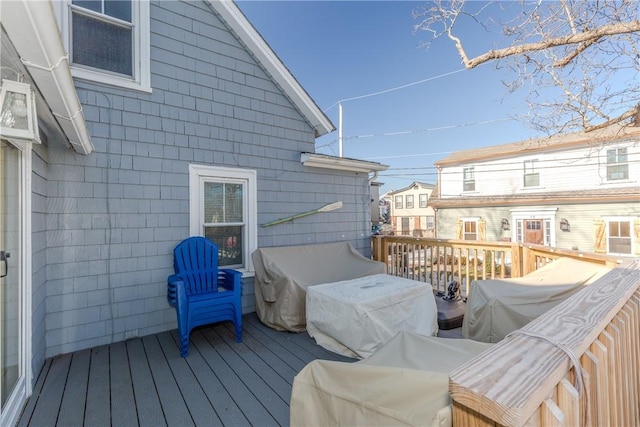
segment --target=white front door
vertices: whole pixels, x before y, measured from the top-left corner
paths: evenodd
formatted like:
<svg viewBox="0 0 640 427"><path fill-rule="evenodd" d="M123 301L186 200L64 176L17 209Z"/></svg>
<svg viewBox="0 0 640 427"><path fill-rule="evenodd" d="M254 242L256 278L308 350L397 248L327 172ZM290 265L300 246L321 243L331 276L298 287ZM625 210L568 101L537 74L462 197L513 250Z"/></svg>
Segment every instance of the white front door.
<svg viewBox="0 0 640 427"><path fill-rule="evenodd" d="M25 272L24 268L25 242L25 220L24 185L25 169L24 154L19 148L5 140L0 140L0 376L0 425L14 425L27 396L27 388L25 348L26 337L25 318Z"/></svg>

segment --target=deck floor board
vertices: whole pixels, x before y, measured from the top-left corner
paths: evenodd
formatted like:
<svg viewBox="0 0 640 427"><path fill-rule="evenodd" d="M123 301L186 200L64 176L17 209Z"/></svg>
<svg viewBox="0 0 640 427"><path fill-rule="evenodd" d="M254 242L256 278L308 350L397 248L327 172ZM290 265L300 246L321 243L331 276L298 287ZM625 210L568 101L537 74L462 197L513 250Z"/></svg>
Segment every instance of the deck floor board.
<svg viewBox="0 0 640 427"><path fill-rule="evenodd" d="M176 330L54 357L46 360L36 382L32 395L25 406L18 426L121 426L197 426L201 425L246 426L284 426L289 424L289 404L293 377L309 362L316 359L354 361L319 347L306 333L281 332L265 327L254 313L244 316L243 343L236 343L233 324L221 323L197 329L192 333L189 358L180 357Z"/></svg>

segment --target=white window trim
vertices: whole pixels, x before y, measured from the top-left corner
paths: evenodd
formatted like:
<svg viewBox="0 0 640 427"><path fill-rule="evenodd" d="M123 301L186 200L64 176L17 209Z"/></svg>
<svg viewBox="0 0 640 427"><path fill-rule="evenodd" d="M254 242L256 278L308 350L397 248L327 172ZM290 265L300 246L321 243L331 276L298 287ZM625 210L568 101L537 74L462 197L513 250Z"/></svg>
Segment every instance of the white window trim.
<svg viewBox="0 0 640 427"><path fill-rule="evenodd" d="M150 65L150 7L149 0L133 0L132 18L135 56L133 61L134 73L134 78L120 77L106 72L70 65L72 76L80 79L84 79L113 86L147 92L151 92ZM55 2L56 7L56 14L61 31L65 50L69 55L71 43L70 19L71 9L71 0Z"/></svg>
<svg viewBox="0 0 640 427"><path fill-rule="evenodd" d="M634 256L635 239L634 230L634 224L636 217L630 216L602 216L605 223L606 255L627 256ZM631 253L616 253L610 252L609 243L610 236L609 235L609 223L613 221L616 222L629 222L630 224Z"/></svg>
<svg viewBox="0 0 640 427"><path fill-rule="evenodd" d="M245 242L243 242L245 267L236 269L243 273L243 277L254 276L254 271L251 254L257 249L258 238L257 227L257 172L254 170L191 164L189 166L189 200L190 236L198 236L202 235L201 224L202 198L200 192L200 183L202 178L213 179L219 179L223 181L227 181L231 179L241 180L246 182L246 230Z"/></svg>
<svg viewBox="0 0 640 427"><path fill-rule="evenodd" d="M473 217L461 217L460 219L462 222L462 240L466 240L465 237L465 223L469 222L470 223L475 223L475 227L476 231L475 232L476 238L473 240L468 240L471 241L479 241L478 236L479 238L479 223L481 219L481 217L477 216Z"/></svg>
<svg viewBox="0 0 640 427"><path fill-rule="evenodd" d="M463 182L462 194L476 193L478 192L477 188L476 173L475 166L467 166L462 168L462 184ZM467 180L469 179L465 179L465 171L467 170L471 170L473 177L473 179ZM465 189L465 185L466 183L470 183L472 182L473 183L473 187L475 187L471 190L467 190Z"/></svg>
<svg viewBox="0 0 640 427"><path fill-rule="evenodd" d="M521 184L521 190L539 190L544 188L542 180L542 175L540 174L538 165L539 159L535 159L523 160L523 172ZM538 176L538 185L532 186L525 186L525 177L529 175L534 175L534 174ZM526 164L530 164L533 172L529 173L526 172L527 168Z"/></svg>

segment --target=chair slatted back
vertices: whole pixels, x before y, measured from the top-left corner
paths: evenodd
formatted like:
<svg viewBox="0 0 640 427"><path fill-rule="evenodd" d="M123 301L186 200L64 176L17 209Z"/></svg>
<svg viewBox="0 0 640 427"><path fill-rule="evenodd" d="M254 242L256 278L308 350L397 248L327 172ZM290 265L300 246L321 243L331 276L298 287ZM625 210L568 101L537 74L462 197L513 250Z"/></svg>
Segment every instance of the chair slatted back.
<svg viewBox="0 0 640 427"><path fill-rule="evenodd" d="M218 247L211 241L203 237L198 236L189 238L180 243L174 250L174 269L175 273L180 275L185 282L187 294L192 295L218 291Z"/></svg>

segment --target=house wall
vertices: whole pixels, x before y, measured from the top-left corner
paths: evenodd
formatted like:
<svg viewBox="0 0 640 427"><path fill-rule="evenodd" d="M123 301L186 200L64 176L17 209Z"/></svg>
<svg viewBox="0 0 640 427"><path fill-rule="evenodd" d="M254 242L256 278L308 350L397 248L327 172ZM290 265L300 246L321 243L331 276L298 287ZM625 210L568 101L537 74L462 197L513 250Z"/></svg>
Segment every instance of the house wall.
<svg viewBox="0 0 640 427"><path fill-rule="evenodd" d="M46 305L47 289L47 212L48 208L47 195L47 165L48 151L46 145L33 144L32 159L31 188L31 206L32 210L31 219L32 276L31 289L31 314L32 372L37 373L43 365L46 352L46 317L47 309ZM33 381L37 380L34 376Z"/></svg>
<svg viewBox="0 0 640 427"><path fill-rule="evenodd" d="M430 206L429 202L433 189L417 185L404 190L393 192L390 196L391 200L390 211L391 219L396 235L403 235L402 218L409 218L409 228L408 235L423 237L434 237L434 229L426 229L426 217L429 216L435 217L435 210ZM419 194L427 194L427 208L420 208ZM413 195L413 208L407 208L406 195ZM402 209L396 208L395 201L397 196L402 196Z"/></svg>
<svg viewBox="0 0 640 427"><path fill-rule="evenodd" d="M344 207L337 211L309 216L293 222L266 228L259 227L258 246L276 246L348 240L365 255L369 255L370 197L367 174L307 168L300 163L300 152L314 152L314 131L293 105L203 2L152 2L151 6L151 78L153 93L143 93L76 80L76 87L95 150L90 156L77 155L65 148L50 147L40 167L46 176L41 183L46 186L46 357L121 340L129 330L145 335L176 328L175 311L166 301L166 278L172 271L172 249L189 234L189 163L253 169L257 171L259 224L313 209L340 200ZM254 311L253 277L244 278L243 312ZM33 289L38 293L38 311L34 300L34 329L40 335L42 283Z"/></svg>
<svg viewBox="0 0 640 427"><path fill-rule="evenodd" d="M594 221L606 216L632 217L640 218L640 203L599 203L590 204L552 205L551 211L555 217L552 234L555 241L552 246L563 249L574 249L583 251L594 252L595 234ZM506 239L516 242L516 232L514 216L528 209L533 211L543 209L550 209L550 206L531 206L503 207L451 208L437 210L437 237L441 239L456 239L456 223L459 219L477 217L486 221L486 241L497 241ZM561 231L559 221L565 217L570 223L570 231ZM510 223L510 231L502 230L501 223L502 218L507 218Z"/></svg>
<svg viewBox="0 0 640 427"><path fill-rule="evenodd" d="M440 198L457 197L462 195L481 196L512 194L527 194L532 192L575 191L603 188L615 188L635 186L640 178L640 168L634 167L640 160L640 146L632 141L622 141L602 147L596 145L565 151L538 152L533 154L524 154L508 158L477 162L472 162L462 165L443 167L439 178ZM607 182L606 164L607 160L606 149L626 147L628 151L629 179L617 182L613 181ZM537 160L537 170L540 175L540 186L529 188L523 187L523 166L524 160ZM463 170L467 167L474 167L475 175L475 191L463 192Z"/></svg>

